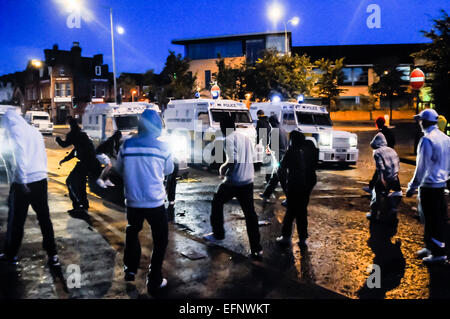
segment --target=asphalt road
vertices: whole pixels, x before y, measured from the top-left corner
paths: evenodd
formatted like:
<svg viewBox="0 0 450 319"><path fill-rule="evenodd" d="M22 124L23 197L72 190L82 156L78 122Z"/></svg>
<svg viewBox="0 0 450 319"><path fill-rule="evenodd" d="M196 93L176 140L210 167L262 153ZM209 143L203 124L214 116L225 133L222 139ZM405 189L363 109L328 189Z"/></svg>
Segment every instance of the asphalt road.
<svg viewBox="0 0 450 319"><path fill-rule="evenodd" d="M217 175L202 168L191 168L189 178L179 181L177 190L176 219L171 229L171 242L165 267L172 284L170 297L305 298L310 297L329 298L339 296L354 298L411 298L450 297L450 268L446 266L425 267L415 256L415 252L422 247L423 226L414 218L416 199L403 199L398 216L398 225L371 224L364 216L369 209L369 197L361 189L371 178L374 168L369 142L375 132L370 126L353 127L359 138L360 156L357 165L346 168L329 166L322 166L318 173L318 183L313 192L309 208L309 245L306 251L299 250L295 233L292 247L282 250L273 242L280 232L285 209L280 205L283 195L279 188L270 203L264 205L257 195L262 191L264 176L258 173L255 179L255 205L260 220L264 259L262 263L250 263L245 257L249 249L242 211L235 200L225 206L225 219L226 239L214 245L205 245L200 236L211 231L209 220L212 196L220 181ZM57 164L67 151L59 149L51 137L45 137L48 150L51 187L50 201L59 239L60 255L65 264L81 264L87 279L86 289L65 291L45 270L40 260L44 253L26 254L39 250L39 232L35 219L28 220L26 235L33 239L33 245L23 249L23 267L34 269L25 271L27 277L19 280L23 291L14 290L18 296L31 298L42 295L49 298L79 297L138 298L144 296L142 283L124 288L121 271L124 234L126 223L124 212L120 207L92 196L93 207L88 220L68 219L65 212L70 206L63 183L74 162L69 162L60 168ZM412 123L399 123L395 129L399 152L412 155ZM382 289L367 289L368 266L378 263L382 270ZM415 166L401 163L400 181L404 189L413 174ZM4 239L6 207L0 208L0 242ZM151 249L144 248L141 266L143 279ZM186 251L204 256L199 260L183 257ZM143 247L152 247L151 240L143 233ZM280 278L278 284L273 283L274 278Z"/></svg>

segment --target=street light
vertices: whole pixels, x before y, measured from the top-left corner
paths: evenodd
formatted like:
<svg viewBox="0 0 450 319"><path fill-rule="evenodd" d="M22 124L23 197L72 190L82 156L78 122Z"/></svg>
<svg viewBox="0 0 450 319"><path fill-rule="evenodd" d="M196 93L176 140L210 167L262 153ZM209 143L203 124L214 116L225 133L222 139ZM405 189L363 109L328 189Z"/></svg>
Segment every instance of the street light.
<svg viewBox="0 0 450 319"><path fill-rule="evenodd" d="M278 21L282 20L284 16L284 9L281 4L277 3L279 2L274 2L269 6L267 14L269 19L274 24L275 28L278 22ZM290 54L289 45L288 46L287 28L287 24L292 24L290 25L296 26L298 25L300 21L299 17L294 17L287 21L287 22L283 20L283 22L285 29L285 49L287 54Z"/></svg>
<svg viewBox="0 0 450 319"><path fill-rule="evenodd" d="M31 61L31 65L34 67L39 69L40 68L41 68L43 63L42 62L42 61L36 59L32 59Z"/></svg>
<svg viewBox="0 0 450 319"><path fill-rule="evenodd" d="M131 91L132 95L132 102L134 102L134 97L137 93L137 90L136 89L132 89Z"/></svg>

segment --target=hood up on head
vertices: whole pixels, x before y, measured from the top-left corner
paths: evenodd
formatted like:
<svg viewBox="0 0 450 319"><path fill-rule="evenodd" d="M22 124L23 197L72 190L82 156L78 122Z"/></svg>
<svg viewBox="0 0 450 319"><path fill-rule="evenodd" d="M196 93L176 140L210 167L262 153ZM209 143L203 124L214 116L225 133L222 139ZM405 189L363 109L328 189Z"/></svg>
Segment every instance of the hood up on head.
<svg viewBox="0 0 450 319"><path fill-rule="evenodd" d="M295 130L290 133L290 142L292 147L300 147L304 145L306 140L304 135L302 132Z"/></svg>
<svg viewBox="0 0 450 319"><path fill-rule="evenodd" d="M275 128L278 128L280 124L278 119L277 114L276 116L275 114L270 116L269 121L270 125Z"/></svg>
<svg viewBox="0 0 450 319"><path fill-rule="evenodd" d="M13 132L14 134L15 135L26 134L26 133L31 127L22 116L15 111L13 110L8 110L5 114L2 119L2 126L6 131L12 135Z"/></svg>
<svg viewBox="0 0 450 319"><path fill-rule="evenodd" d="M382 133L378 133L373 139L370 144L370 145L373 149L377 149L384 146L387 146L387 142L385 137Z"/></svg>
<svg viewBox="0 0 450 319"><path fill-rule="evenodd" d="M139 121L138 128L139 135L147 135L151 137L156 138L160 136L162 131L162 123L161 119L159 115L156 111L152 110L145 110L142 114L142 115Z"/></svg>

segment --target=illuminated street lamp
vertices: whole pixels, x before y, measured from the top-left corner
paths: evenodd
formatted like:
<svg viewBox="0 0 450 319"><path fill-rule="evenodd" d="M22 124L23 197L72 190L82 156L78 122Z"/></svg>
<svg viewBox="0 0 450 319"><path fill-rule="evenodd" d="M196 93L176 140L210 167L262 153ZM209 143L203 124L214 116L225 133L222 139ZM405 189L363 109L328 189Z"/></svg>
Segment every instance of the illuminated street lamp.
<svg viewBox="0 0 450 319"><path fill-rule="evenodd" d="M137 93L137 90L136 89L132 89L131 91L132 97L132 102L134 102L134 97Z"/></svg>
<svg viewBox="0 0 450 319"><path fill-rule="evenodd" d="M32 59L31 61L31 65L36 68L38 68L38 69L42 67L43 64L42 61L36 59Z"/></svg>
<svg viewBox="0 0 450 319"><path fill-rule="evenodd" d="M276 26L278 22L284 18L284 8L277 2L273 2L269 7L267 12L269 20ZM285 49L287 54L290 54L290 51L288 43L287 30L287 24L291 24L292 26L296 26L298 25L300 21L299 17L294 17L287 21L287 22L283 20L283 22L285 30Z"/></svg>

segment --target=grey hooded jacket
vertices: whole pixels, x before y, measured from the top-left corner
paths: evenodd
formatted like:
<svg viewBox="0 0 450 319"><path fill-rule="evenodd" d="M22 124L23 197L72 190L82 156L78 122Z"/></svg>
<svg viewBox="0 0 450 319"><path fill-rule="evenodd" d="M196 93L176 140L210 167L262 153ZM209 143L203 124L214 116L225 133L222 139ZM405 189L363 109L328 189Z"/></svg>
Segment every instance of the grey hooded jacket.
<svg viewBox="0 0 450 319"><path fill-rule="evenodd" d="M370 144L373 149L373 156L375 161L377 172L383 177L386 182L392 181L397 178L399 170L400 162L399 157L395 150L387 146L387 142L385 137L382 133L378 133L373 139Z"/></svg>

